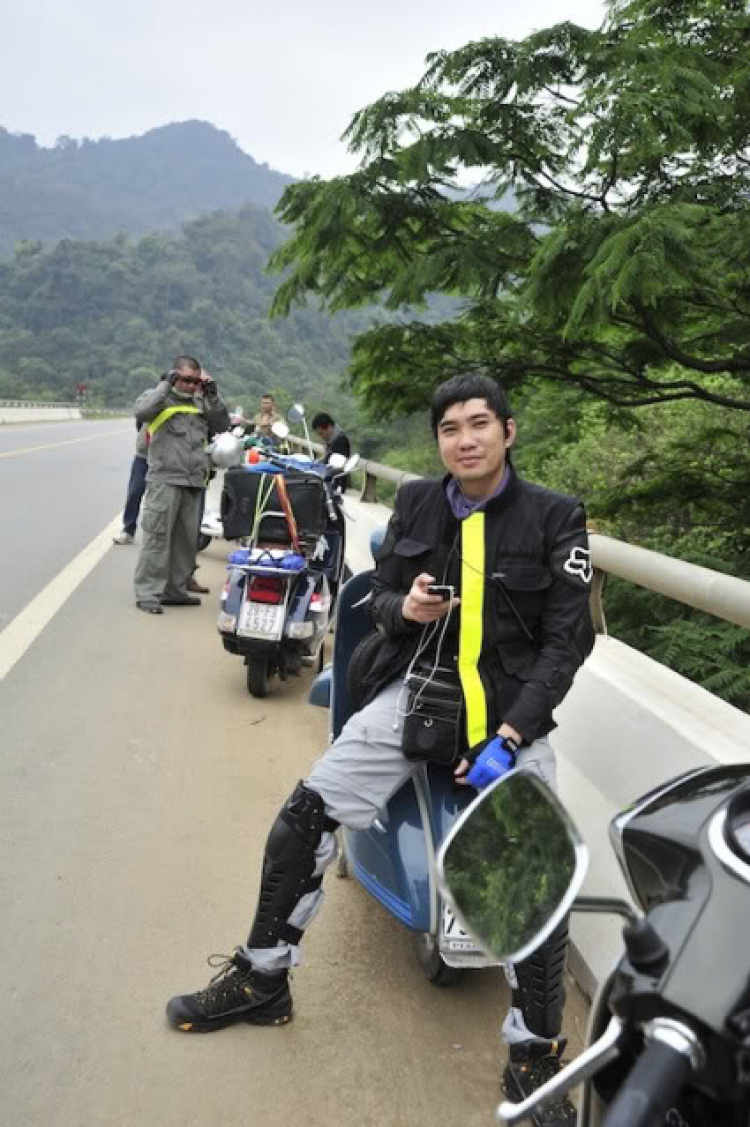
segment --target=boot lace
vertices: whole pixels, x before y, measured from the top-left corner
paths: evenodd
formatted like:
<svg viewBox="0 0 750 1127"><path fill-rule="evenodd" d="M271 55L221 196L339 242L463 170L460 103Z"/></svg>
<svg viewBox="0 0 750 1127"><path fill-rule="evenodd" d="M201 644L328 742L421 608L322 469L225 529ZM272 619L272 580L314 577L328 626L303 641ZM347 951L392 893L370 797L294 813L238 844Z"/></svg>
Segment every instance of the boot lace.
<svg viewBox="0 0 750 1127"><path fill-rule="evenodd" d="M234 955L216 953L208 956L207 962L210 967L218 969L217 973L212 977L208 986L203 990L198 992L196 997L203 1004L220 1004L225 1000L236 997L242 979L247 978L247 973L236 965Z"/></svg>

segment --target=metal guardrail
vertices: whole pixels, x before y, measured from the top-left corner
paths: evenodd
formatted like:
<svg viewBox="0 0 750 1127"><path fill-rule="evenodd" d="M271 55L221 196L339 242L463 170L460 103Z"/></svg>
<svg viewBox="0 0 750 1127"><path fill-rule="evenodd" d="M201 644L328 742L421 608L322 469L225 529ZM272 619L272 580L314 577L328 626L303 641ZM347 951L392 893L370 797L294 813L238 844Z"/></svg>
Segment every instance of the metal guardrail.
<svg viewBox="0 0 750 1127"><path fill-rule="evenodd" d="M27 408L31 409L54 408L80 408L83 406L80 402L74 401L63 402L16 400L6 400L0 399L0 408Z"/></svg>
<svg viewBox="0 0 750 1127"><path fill-rule="evenodd" d="M750 582L593 532L590 537L595 576L591 602L597 633L607 633L603 603L603 592L606 575L610 574L724 620L750 630ZM355 472L363 471L365 479L361 500L374 503L377 499L377 481L381 479L399 485L407 481L419 479L418 475L363 459ZM304 441L290 435L290 441L296 446L307 447ZM313 442L315 453L321 453L324 447Z"/></svg>
<svg viewBox="0 0 750 1127"><path fill-rule="evenodd" d="M603 592L606 575L611 574L726 621L750 629L750 582L592 532L590 539L595 576L592 604L597 632L607 633L603 604ZM377 502L377 480L384 480L398 486L405 482L419 479L419 475L368 460L361 460L355 472L364 474L364 484L361 496L363 502ZM0 407L57 408L82 407L81 403L31 403L27 401L0 400ZM307 450L307 441L290 434L289 441L295 447ZM88 412L119 414L116 410L83 407ZM310 446L319 455L325 447L314 441Z"/></svg>
<svg viewBox="0 0 750 1127"><path fill-rule="evenodd" d="M0 399L0 409L74 409L82 411L87 414L114 415L118 416L132 413L131 408L125 407L118 409L89 406L85 402L77 401L52 401L6 400Z"/></svg>
<svg viewBox="0 0 750 1127"><path fill-rule="evenodd" d="M716 617L750 629L750 582L595 533L590 536L593 563L597 569L634 583Z"/></svg>

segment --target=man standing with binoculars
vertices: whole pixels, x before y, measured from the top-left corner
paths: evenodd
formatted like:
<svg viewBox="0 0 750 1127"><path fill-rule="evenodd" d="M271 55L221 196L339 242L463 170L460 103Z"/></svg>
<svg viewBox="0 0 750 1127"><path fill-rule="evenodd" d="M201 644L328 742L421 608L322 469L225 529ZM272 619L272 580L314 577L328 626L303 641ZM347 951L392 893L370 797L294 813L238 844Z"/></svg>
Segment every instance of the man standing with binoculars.
<svg viewBox="0 0 750 1127"><path fill-rule="evenodd" d="M196 606L201 600L187 592L187 584L195 569L200 518L210 467L207 445L210 435L227 430L230 424L227 408L218 394L216 383L194 357L180 355L155 389L143 393L136 401L134 411L137 423L146 425L148 449L148 472L142 519L143 543L135 573L136 606L145 613L163 614L163 606Z"/></svg>

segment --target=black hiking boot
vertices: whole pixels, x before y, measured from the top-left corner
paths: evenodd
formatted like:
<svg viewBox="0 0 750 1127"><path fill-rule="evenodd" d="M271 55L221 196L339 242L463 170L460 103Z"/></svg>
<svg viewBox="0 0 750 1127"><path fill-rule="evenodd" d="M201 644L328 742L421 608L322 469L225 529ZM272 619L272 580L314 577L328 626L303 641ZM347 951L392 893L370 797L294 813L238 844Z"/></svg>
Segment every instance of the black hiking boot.
<svg viewBox="0 0 750 1127"><path fill-rule="evenodd" d="M288 984L288 971L265 973L255 970L237 948L233 956L221 955L208 956L209 965L221 967L205 990L171 998L167 1006L167 1019L172 1027L185 1032L209 1032L239 1022L261 1025L279 1025L288 1023L292 1016L292 999Z"/></svg>
<svg viewBox="0 0 750 1127"><path fill-rule="evenodd" d="M567 1042L564 1037L554 1041L529 1041L509 1046L509 1061L503 1076L503 1088L509 1099L516 1103L529 1097L543 1084L558 1074L563 1066L561 1058ZM539 1127L576 1127L576 1109L566 1096L560 1096L536 1110L531 1121Z"/></svg>

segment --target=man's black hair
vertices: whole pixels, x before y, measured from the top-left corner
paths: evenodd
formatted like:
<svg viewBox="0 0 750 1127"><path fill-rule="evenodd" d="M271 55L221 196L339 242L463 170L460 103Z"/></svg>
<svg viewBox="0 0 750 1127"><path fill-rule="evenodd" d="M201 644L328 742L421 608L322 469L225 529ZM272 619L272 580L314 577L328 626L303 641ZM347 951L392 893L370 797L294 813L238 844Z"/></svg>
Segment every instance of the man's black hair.
<svg viewBox="0 0 750 1127"><path fill-rule="evenodd" d="M312 419L311 425L314 430L324 427L335 426L335 421L330 414L323 412L319 412Z"/></svg>
<svg viewBox="0 0 750 1127"><path fill-rule="evenodd" d="M172 370L188 369L194 371L201 371L201 365L199 361L192 356L184 355L178 355L174 360L172 366Z"/></svg>
<svg viewBox="0 0 750 1127"><path fill-rule="evenodd" d="M504 390L496 380L482 373L461 373L437 386L432 396L430 405L432 433L437 436L438 426L446 411L456 403L462 403L474 398L486 400L489 409L494 412L503 425L503 430L507 435L507 420L512 418L512 413Z"/></svg>

